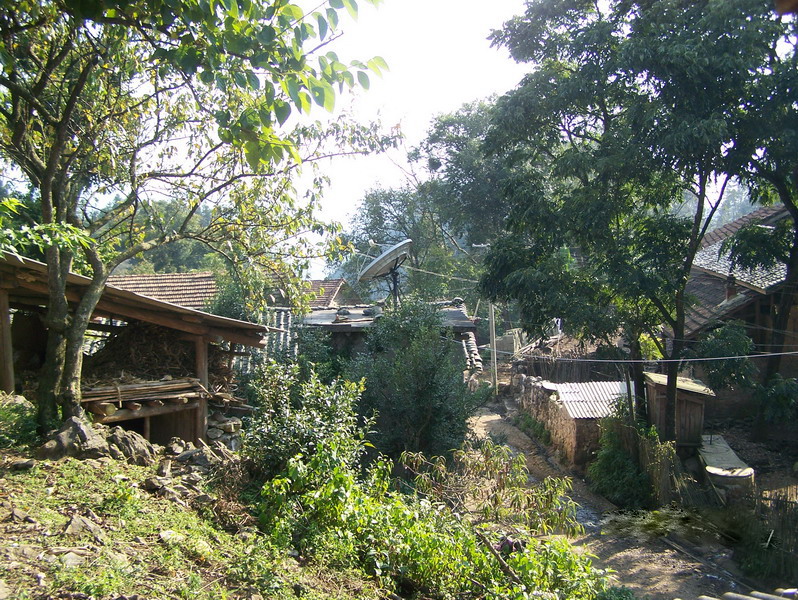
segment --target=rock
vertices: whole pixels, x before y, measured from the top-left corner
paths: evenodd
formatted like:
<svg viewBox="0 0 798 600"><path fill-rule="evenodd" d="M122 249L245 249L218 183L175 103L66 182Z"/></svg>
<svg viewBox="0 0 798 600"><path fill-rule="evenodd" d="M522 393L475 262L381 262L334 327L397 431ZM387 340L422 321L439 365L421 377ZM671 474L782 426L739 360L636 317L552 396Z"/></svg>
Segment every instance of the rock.
<svg viewBox="0 0 798 600"><path fill-rule="evenodd" d="M71 417L65 421L61 428L42 446L36 450L36 458L47 460L57 460L67 456L75 457L80 459L97 458L110 455L107 440L86 421L75 417Z"/></svg>
<svg viewBox="0 0 798 600"><path fill-rule="evenodd" d="M183 453L186 449L186 443L181 439L176 437L172 437L170 441L165 448L166 453L170 455L178 455Z"/></svg>
<svg viewBox="0 0 798 600"><path fill-rule="evenodd" d="M12 591L5 582L4 580L0 579L0 600L9 600L12 596Z"/></svg>
<svg viewBox="0 0 798 600"><path fill-rule="evenodd" d="M144 489L150 491L155 491L167 486L172 482L171 478L155 476L151 476L144 480L143 485Z"/></svg>
<svg viewBox="0 0 798 600"><path fill-rule="evenodd" d="M25 511L15 507L11 510L10 517L11 521L31 523L32 524L36 524L36 520L32 517Z"/></svg>
<svg viewBox="0 0 798 600"><path fill-rule="evenodd" d="M215 427L212 427L207 429L207 437L212 440L220 438L223 434L222 430ZM222 426L227 425L223 424Z"/></svg>
<svg viewBox="0 0 798 600"><path fill-rule="evenodd" d="M85 557L79 555L73 552L67 552L60 557L60 561L65 567L70 568L74 568L82 565L86 561Z"/></svg>
<svg viewBox="0 0 798 600"><path fill-rule="evenodd" d="M179 533L172 530L164 530L159 533L159 537L161 541L169 545L174 544L179 544L185 540L185 535Z"/></svg>
<svg viewBox="0 0 798 600"><path fill-rule="evenodd" d="M155 462L156 456L152 445L143 437L134 431L126 430L121 427L115 427L111 430L108 440L109 444L118 447L127 460L128 463L143 466L151 465Z"/></svg>
<svg viewBox="0 0 798 600"><path fill-rule="evenodd" d="M176 484L171 487L171 489L182 497L190 496L192 492L185 486L180 484Z"/></svg>
<svg viewBox="0 0 798 600"><path fill-rule="evenodd" d="M169 459L163 459L159 464L156 472L159 476L164 477L171 477L171 469L172 461Z"/></svg>
<svg viewBox="0 0 798 600"><path fill-rule="evenodd" d="M64 529L63 534L71 536L78 536L88 532L94 538L96 542L100 543L105 540L105 533L101 527L87 518L79 515L73 515L71 519Z"/></svg>
<svg viewBox="0 0 798 600"><path fill-rule="evenodd" d="M34 467L37 462L33 459L19 459L11 462L9 466L11 471L17 471L28 470Z"/></svg>
<svg viewBox="0 0 798 600"><path fill-rule="evenodd" d="M238 418L233 418L228 421L222 424L221 427L222 431L229 433L233 433L238 432L241 428L242 423Z"/></svg>
<svg viewBox="0 0 798 600"><path fill-rule="evenodd" d="M114 445L109 445L109 453L111 457L115 460L120 461L125 461L126 457L118 447Z"/></svg>
<svg viewBox="0 0 798 600"><path fill-rule="evenodd" d="M203 493L198 495L194 498L194 502L201 504L210 504L215 502L215 498L205 493Z"/></svg>
<svg viewBox="0 0 798 600"><path fill-rule="evenodd" d="M199 484L203 481L203 477L196 473L192 473L185 475L182 479L185 484L191 485L195 486Z"/></svg>

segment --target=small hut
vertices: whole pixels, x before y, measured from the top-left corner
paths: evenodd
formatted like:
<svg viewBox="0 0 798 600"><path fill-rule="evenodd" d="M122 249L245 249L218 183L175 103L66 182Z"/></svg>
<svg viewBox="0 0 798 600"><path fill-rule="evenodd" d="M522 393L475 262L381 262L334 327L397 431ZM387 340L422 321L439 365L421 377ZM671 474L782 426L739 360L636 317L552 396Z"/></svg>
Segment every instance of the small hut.
<svg viewBox="0 0 798 600"><path fill-rule="evenodd" d="M84 357L83 404L97 422L119 424L138 431L153 442L164 443L174 436L195 442L206 438L208 403L213 398L229 400L230 358L238 353L233 345L263 347L263 334L271 331L269 327L206 313L107 285L94 313L87 332L94 335L95 345L87 344ZM10 392L24 385L25 370L35 378L43 359L43 346L47 336L41 317L47 306L47 267L44 263L7 253L0 258L0 389ZM90 282L88 278L72 273L67 278L67 299L73 305L78 302Z"/></svg>
<svg viewBox="0 0 798 600"><path fill-rule="evenodd" d="M701 446L704 420L704 411L706 398L715 396L714 392L699 380L683 377L678 377L675 413L675 439L677 452L683 457L692 456L697 448ZM649 419L651 424L655 426L662 436L666 430L667 408L666 396L667 375L658 373L645 372Z"/></svg>

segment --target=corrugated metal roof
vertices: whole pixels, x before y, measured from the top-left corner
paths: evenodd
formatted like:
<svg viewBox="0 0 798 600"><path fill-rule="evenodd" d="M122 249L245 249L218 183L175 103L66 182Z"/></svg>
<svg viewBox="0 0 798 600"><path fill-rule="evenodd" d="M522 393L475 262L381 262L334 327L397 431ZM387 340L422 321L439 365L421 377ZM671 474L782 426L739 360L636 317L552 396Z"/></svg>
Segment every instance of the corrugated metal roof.
<svg viewBox="0 0 798 600"><path fill-rule="evenodd" d="M677 389L701 394L711 396L715 396L715 393L702 382L699 380L686 377L677 377ZM645 372L644 376L647 380L659 385L667 385L667 375L659 373Z"/></svg>
<svg viewBox="0 0 798 600"><path fill-rule="evenodd" d="M627 387L625 381L611 381L609 382L558 383L545 382L544 387L556 391L559 399L572 419L597 419L606 417L611 415L619 397L627 397Z"/></svg>

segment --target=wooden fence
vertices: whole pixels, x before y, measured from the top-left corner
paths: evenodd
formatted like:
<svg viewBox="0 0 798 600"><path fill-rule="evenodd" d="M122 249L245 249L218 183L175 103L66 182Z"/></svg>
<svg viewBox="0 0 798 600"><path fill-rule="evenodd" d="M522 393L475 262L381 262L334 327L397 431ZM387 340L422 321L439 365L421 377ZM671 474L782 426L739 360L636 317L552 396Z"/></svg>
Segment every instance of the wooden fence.
<svg viewBox="0 0 798 600"><path fill-rule="evenodd" d="M764 493L752 499L755 514L766 527L767 539L762 541L762 548L765 549L768 574L793 581L798 579L798 485L786 489Z"/></svg>

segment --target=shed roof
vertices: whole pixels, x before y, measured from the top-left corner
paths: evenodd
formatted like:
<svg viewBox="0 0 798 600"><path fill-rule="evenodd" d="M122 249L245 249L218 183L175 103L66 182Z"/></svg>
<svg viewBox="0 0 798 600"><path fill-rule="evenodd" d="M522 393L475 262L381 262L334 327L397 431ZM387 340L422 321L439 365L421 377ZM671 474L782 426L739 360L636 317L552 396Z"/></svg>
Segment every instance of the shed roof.
<svg viewBox="0 0 798 600"><path fill-rule="evenodd" d="M204 272L141 274L110 276L108 280L108 284L118 288L195 310L206 310L218 292L215 275L209 271Z"/></svg>
<svg viewBox="0 0 798 600"><path fill-rule="evenodd" d="M699 380L681 376L677 378L677 389L709 396L715 396L715 393L702 382ZM667 375L658 373L648 372L644 372L645 379L657 385L667 385Z"/></svg>
<svg viewBox="0 0 798 600"><path fill-rule="evenodd" d="M94 312L95 316L114 318L122 320L137 320L156 324L187 333L212 338L217 337L231 342L260 347L263 341L261 335L275 329L262 325L219 316L188 308L118 288L106 284L103 295ZM47 285L47 265L38 261L7 253L0 257L0 279L8 291L11 306L25 308L45 306L48 300ZM82 290L88 287L91 279L71 272L67 278L67 300L74 305L82 296Z"/></svg>
<svg viewBox="0 0 798 600"><path fill-rule="evenodd" d="M382 310L370 305L357 305L357 306L313 308L310 313L302 316L303 325L323 327L328 330L346 332L362 331L371 327L376 316L381 314ZM441 303L439 307L439 313L445 327L450 327L456 333L472 332L476 330L476 324L467 316L465 305L458 306ZM346 310L349 314L338 314Z"/></svg>
<svg viewBox="0 0 798 600"><path fill-rule="evenodd" d="M558 400L566 410L569 416L574 419L600 419L611 415L619 398L627 396L627 385L625 381L593 381L595 382L572 383L562 383L540 382L544 388L557 393Z"/></svg>
<svg viewBox="0 0 798 600"><path fill-rule="evenodd" d="M730 237L737 233L742 227L751 223L757 223L770 224L784 217L788 214L786 209L783 204L775 204L772 206L764 207L756 210L742 217L706 233L703 238L701 244L702 248L709 247Z"/></svg>

